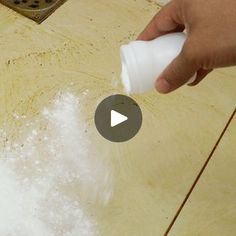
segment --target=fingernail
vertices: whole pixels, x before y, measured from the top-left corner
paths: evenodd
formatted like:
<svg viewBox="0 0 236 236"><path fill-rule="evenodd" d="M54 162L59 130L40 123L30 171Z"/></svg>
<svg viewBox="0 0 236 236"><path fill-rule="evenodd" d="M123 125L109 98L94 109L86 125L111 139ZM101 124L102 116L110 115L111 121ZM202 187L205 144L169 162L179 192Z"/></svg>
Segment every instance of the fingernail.
<svg viewBox="0 0 236 236"><path fill-rule="evenodd" d="M167 93L169 92L171 88L169 82L163 79L158 79L160 80L157 80L156 84L156 88L159 93Z"/></svg>

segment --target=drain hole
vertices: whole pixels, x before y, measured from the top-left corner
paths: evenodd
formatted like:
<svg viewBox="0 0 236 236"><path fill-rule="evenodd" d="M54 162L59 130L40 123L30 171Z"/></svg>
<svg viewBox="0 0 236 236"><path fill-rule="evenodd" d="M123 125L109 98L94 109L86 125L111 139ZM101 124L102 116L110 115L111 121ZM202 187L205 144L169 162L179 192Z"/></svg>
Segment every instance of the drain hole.
<svg viewBox="0 0 236 236"><path fill-rule="evenodd" d="M0 0L0 4L3 4L12 9L31 19L32 19L38 23L40 23L44 20L50 15L67 0Z"/></svg>
<svg viewBox="0 0 236 236"><path fill-rule="evenodd" d="M29 6L29 7L34 8L38 8L40 6L37 4L32 4L30 5Z"/></svg>
<svg viewBox="0 0 236 236"><path fill-rule="evenodd" d="M28 7L31 8L39 8L41 5L46 4L46 5L54 3L55 0L32 0L34 1L30 0L15 0L12 2L16 5L22 4L20 3L27 4L28 2Z"/></svg>

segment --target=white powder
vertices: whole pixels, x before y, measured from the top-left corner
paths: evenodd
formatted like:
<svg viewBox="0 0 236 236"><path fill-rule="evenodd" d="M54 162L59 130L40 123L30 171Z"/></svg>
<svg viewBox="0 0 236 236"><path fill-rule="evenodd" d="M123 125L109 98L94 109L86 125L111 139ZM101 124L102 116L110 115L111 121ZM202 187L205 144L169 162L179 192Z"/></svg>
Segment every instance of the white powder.
<svg viewBox="0 0 236 236"><path fill-rule="evenodd" d="M39 202L42 198L45 193L39 191L32 186L30 188L26 185L22 183L12 171L12 167L10 163L2 160L0 163L0 187L1 191L0 198L0 235L19 236L25 236L30 235L39 236L43 235L47 236L52 235L47 229L43 222L39 220L39 218L37 214L39 206Z"/></svg>
<svg viewBox="0 0 236 236"><path fill-rule="evenodd" d="M80 109L79 99L69 93L59 95L52 106L43 110L42 116L31 122L25 126L29 132L20 143L6 144L3 150L0 151L0 236L90 236L99 234L96 224L96 219L89 216L89 208L86 204L86 198L95 204L108 204L112 196L112 181L111 170L108 164L93 155L93 150L91 150L91 145L85 132L86 125L80 113ZM19 120L19 116L15 115Z"/></svg>

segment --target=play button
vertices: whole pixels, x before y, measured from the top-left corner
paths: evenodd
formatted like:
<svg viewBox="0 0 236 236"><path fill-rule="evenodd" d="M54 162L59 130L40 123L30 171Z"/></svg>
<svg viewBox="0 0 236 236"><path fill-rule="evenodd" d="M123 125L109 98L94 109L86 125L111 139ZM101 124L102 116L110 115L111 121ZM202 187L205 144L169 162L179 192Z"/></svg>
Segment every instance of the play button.
<svg viewBox="0 0 236 236"><path fill-rule="evenodd" d="M111 127L114 127L128 120L128 117L123 115L120 113L113 110L111 110Z"/></svg>
<svg viewBox="0 0 236 236"><path fill-rule="evenodd" d="M95 124L98 131L102 136L110 141L115 142L122 142L127 141L135 136L139 130L141 126L142 122L142 113L140 108L136 102L131 98L127 96L118 94L119 95L113 95L106 98L99 104L96 110L95 115Z"/></svg>

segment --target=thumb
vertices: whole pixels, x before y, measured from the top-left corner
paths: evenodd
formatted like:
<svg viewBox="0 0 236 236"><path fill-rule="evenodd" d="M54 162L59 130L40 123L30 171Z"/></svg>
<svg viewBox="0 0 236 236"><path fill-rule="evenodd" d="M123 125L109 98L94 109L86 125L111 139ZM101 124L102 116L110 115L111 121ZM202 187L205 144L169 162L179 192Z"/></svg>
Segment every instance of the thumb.
<svg viewBox="0 0 236 236"><path fill-rule="evenodd" d="M175 90L181 86L187 83L194 74L198 71L198 67L196 62L194 62L193 58L189 53L184 47L180 54L175 58L159 77L156 82L156 88L158 92L163 93L167 93L171 92Z"/></svg>

